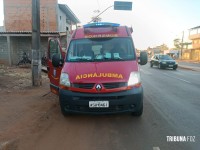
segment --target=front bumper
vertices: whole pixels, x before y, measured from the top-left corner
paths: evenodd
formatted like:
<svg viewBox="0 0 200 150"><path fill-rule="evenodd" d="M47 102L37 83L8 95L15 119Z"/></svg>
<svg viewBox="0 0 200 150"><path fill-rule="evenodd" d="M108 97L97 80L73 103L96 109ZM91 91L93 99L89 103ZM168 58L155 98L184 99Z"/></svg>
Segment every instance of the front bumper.
<svg viewBox="0 0 200 150"><path fill-rule="evenodd" d="M74 113L104 114L120 113L127 112L134 112L139 110L143 104L143 89L144 88L140 87L138 88L134 88L130 90L112 93L99 93L92 94L94 93L86 93L74 92L66 90L60 89L59 92L59 97L61 108L62 110L63 108L65 112ZM89 108L89 101L109 101L109 107L107 108Z"/></svg>
<svg viewBox="0 0 200 150"><path fill-rule="evenodd" d="M178 64L165 64L161 63L161 67L166 68L177 68L178 66Z"/></svg>

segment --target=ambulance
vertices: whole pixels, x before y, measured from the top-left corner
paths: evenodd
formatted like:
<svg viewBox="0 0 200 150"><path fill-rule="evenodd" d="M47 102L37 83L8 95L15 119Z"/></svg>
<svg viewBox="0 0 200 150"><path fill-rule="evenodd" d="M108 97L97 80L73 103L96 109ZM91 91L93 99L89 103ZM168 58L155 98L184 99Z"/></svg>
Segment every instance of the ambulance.
<svg viewBox="0 0 200 150"><path fill-rule="evenodd" d="M138 58L136 55L136 51L131 34L132 34L132 29L126 26L120 26L119 24L106 22L98 22L84 25L83 27L75 30L67 47L66 51L63 51L58 38L49 38L48 45L48 76L50 80L50 87L51 91L59 96L59 100L61 111L64 116L74 113L99 114L129 113L135 116L141 116L143 112L143 90L141 80L139 65L145 65L147 62L147 54L143 51Z"/></svg>

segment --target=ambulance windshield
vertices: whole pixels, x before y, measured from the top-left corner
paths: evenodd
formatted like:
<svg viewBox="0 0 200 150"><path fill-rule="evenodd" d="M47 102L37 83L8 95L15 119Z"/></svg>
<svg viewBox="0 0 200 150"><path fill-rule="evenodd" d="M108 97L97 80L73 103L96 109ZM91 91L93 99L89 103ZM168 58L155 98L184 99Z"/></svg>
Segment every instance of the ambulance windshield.
<svg viewBox="0 0 200 150"><path fill-rule="evenodd" d="M67 54L67 57L66 61L69 62L86 62L103 61L122 61L131 60L135 59L135 50L131 38L126 38L128 37L122 38L118 38L114 37L116 38L98 38L84 39L80 39L71 41Z"/></svg>

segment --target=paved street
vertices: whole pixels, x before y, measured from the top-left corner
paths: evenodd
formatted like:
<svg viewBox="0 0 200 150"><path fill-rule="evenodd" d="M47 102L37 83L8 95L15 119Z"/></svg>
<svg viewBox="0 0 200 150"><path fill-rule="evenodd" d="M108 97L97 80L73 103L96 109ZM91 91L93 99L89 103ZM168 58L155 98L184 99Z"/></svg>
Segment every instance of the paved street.
<svg viewBox="0 0 200 150"><path fill-rule="evenodd" d="M177 71L171 70L160 70L157 68L150 68L148 63L146 66L141 67L143 83L145 93L146 107L147 105L145 114L152 110L155 114L152 115L152 121L156 121L155 119L157 115L163 121L159 121L159 125L157 129L161 136L160 137L162 140L162 136L169 135L172 131L171 135L195 135L197 139L196 144L192 143L182 144L174 144L174 146L183 146L183 148L174 148L177 149L197 149L199 145L200 129L198 124L200 124L199 110L200 102L200 92L199 94L200 88L200 72L178 69ZM163 130L164 135L159 130L160 127L163 126L162 132ZM190 145L192 148L185 148ZM166 149L175 149L171 147ZM161 126L161 122L163 123ZM163 143L164 145L167 143Z"/></svg>

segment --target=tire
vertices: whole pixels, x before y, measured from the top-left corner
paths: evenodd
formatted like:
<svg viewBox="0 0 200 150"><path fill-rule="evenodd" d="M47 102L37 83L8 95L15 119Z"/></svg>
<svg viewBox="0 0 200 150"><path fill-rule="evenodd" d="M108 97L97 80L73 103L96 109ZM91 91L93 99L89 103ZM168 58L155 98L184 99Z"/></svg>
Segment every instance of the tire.
<svg viewBox="0 0 200 150"><path fill-rule="evenodd" d="M163 68L159 62L158 68L161 69Z"/></svg>
<svg viewBox="0 0 200 150"><path fill-rule="evenodd" d="M151 61L150 63L150 67L153 67L153 63Z"/></svg>
<svg viewBox="0 0 200 150"><path fill-rule="evenodd" d="M25 64L24 63L23 59L22 61L21 59L17 65L18 66Z"/></svg>
<svg viewBox="0 0 200 150"><path fill-rule="evenodd" d="M69 113L65 110L64 106L60 105L61 109L61 111L62 115L66 117L70 115L70 113Z"/></svg>
<svg viewBox="0 0 200 150"><path fill-rule="evenodd" d="M142 103L140 108L135 112L132 112L131 114L132 116L141 117L143 113L143 103Z"/></svg>
<svg viewBox="0 0 200 150"><path fill-rule="evenodd" d="M176 70L177 68L178 67L173 67L173 70Z"/></svg>
<svg viewBox="0 0 200 150"><path fill-rule="evenodd" d="M21 62L18 62L17 66L21 65Z"/></svg>
<svg viewBox="0 0 200 150"><path fill-rule="evenodd" d="M28 60L28 63L31 64L31 60Z"/></svg>
<svg viewBox="0 0 200 150"><path fill-rule="evenodd" d="M60 101L60 107L62 115L66 117L70 115L72 114L65 109L65 104Z"/></svg>

